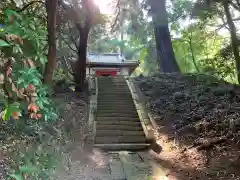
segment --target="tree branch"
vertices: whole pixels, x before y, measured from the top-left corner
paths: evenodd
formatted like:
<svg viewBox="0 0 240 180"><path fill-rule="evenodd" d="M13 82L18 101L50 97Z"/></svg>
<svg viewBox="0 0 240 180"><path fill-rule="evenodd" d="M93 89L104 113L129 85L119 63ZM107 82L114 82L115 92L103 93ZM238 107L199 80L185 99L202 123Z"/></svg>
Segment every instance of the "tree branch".
<svg viewBox="0 0 240 180"><path fill-rule="evenodd" d="M22 6L24 7L16 11L19 13L22 12L29 7L36 3L40 3L44 5L46 4L42 1L32 1L29 3L24 6Z"/></svg>
<svg viewBox="0 0 240 180"><path fill-rule="evenodd" d="M121 13L120 8L120 0L117 0L116 9L117 7L117 14L113 24L111 28L111 32L113 32L113 31L116 26L118 19L119 21L120 11Z"/></svg>
<svg viewBox="0 0 240 180"><path fill-rule="evenodd" d="M231 1L229 1L229 4L235 9L239 11L240 11L240 7L236 4Z"/></svg>
<svg viewBox="0 0 240 180"><path fill-rule="evenodd" d="M64 37L60 35L62 38L62 39L67 45L70 49L76 53L78 53L78 51L71 46L65 39Z"/></svg>
<svg viewBox="0 0 240 180"><path fill-rule="evenodd" d="M67 23L69 31L70 37L76 48L77 49L78 49L78 45L76 41L76 39L74 39L72 32L71 34L71 29L69 23Z"/></svg>
<svg viewBox="0 0 240 180"><path fill-rule="evenodd" d="M74 76L73 68L72 67L70 68L68 64L67 60L65 56L63 56L63 59L64 63L63 61L64 64L67 68L69 73L73 76Z"/></svg>

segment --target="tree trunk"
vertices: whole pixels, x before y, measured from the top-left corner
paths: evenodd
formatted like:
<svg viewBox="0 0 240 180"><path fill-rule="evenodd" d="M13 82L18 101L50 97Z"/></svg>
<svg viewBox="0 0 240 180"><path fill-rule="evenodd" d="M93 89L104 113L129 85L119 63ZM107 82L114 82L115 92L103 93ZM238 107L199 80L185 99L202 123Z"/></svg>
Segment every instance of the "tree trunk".
<svg viewBox="0 0 240 180"><path fill-rule="evenodd" d="M157 57L160 67L160 71L163 72L180 72L180 70L177 63L175 58L171 40L171 38L168 25L168 18L166 8L166 4L165 0L149 0L149 1L151 8L152 17L154 26L155 36L157 51Z"/></svg>
<svg viewBox="0 0 240 180"><path fill-rule="evenodd" d="M123 53L124 49L123 51L124 47L123 40L124 40L124 36L123 27L123 23L121 26L121 40L120 49L120 53L123 57Z"/></svg>
<svg viewBox="0 0 240 180"><path fill-rule="evenodd" d="M232 16L230 12L229 5L228 1L223 1L223 5L227 21L228 27L229 25L229 30L231 38L231 43L234 56L235 60L236 67L237 73L238 83L240 83L240 58L238 46L238 41L236 28L232 18Z"/></svg>
<svg viewBox="0 0 240 180"><path fill-rule="evenodd" d="M200 72L199 68L198 68L194 54L194 52L192 44L192 40L190 37L189 41L189 45L190 49L193 62L194 65L196 70L197 70L198 74Z"/></svg>
<svg viewBox="0 0 240 180"><path fill-rule="evenodd" d="M78 49L78 59L75 65L74 71L75 75L75 83L76 81L75 91L80 92L84 91L84 85L86 77L86 69L87 51L87 46L89 31L91 29L87 28L77 28L79 29L80 37Z"/></svg>
<svg viewBox="0 0 240 180"><path fill-rule="evenodd" d="M44 79L44 83L47 84L51 84L52 82L53 75L56 65L56 16L57 4L57 0L46 0L46 4L47 20L48 39L48 47L49 45L48 54L48 61L45 68Z"/></svg>

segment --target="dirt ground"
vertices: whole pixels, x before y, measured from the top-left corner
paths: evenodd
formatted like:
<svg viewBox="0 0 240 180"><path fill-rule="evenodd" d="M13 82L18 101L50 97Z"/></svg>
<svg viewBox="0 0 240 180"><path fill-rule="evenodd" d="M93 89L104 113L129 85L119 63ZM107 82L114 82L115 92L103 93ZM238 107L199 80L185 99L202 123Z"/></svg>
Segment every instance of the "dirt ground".
<svg viewBox="0 0 240 180"><path fill-rule="evenodd" d="M153 158L164 167L170 180L195 180L199 179L210 180L218 180L222 179L227 180L236 180L240 179L240 119L240 87L229 84L212 77L203 75L158 74L150 77L136 77L135 81L147 98L148 103L148 107L153 117L157 124L156 135L157 143L163 147L162 152L158 154L150 152Z"/></svg>

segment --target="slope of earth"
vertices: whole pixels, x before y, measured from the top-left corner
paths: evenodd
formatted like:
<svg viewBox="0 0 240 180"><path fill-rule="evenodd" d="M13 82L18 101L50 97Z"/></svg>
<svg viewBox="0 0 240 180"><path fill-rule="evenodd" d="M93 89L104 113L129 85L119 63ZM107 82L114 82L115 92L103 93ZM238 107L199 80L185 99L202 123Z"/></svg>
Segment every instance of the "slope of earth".
<svg viewBox="0 0 240 180"><path fill-rule="evenodd" d="M205 179L220 180L218 179L231 180L235 180L240 179L240 111L240 86L232 85L210 76L188 74L184 75L174 74L157 74L157 75L146 77L141 76L134 79L137 84L145 96L148 102L147 106L153 117L157 125L156 130L156 135L157 143L161 145L164 150L159 154L151 152L152 156L165 168L169 178L173 180Z"/></svg>

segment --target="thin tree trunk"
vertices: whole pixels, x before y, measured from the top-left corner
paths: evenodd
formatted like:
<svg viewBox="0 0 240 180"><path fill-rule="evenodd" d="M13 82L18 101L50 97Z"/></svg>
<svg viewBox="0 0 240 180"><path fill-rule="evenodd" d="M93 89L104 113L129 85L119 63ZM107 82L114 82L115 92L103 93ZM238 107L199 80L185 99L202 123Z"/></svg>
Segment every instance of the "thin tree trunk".
<svg viewBox="0 0 240 180"><path fill-rule="evenodd" d="M153 19L155 35L156 44L157 48L157 57L160 67L160 71L165 72L180 72L180 70L176 61L172 45L170 33L168 25L168 17L166 9L166 4L165 0L149 0L150 5L151 7L151 11Z"/></svg>
<svg viewBox="0 0 240 180"><path fill-rule="evenodd" d="M123 23L121 26L121 39L120 50L120 54L123 55L123 52L124 46L123 44L124 36L123 32L124 34L123 29Z"/></svg>
<svg viewBox="0 0 240 180"><path fill-rule="evenodd" d="M75 76L75 80L76 84L75 91L80 92L82 92L84 89L84 85L86 77L86 69L87 51L87 46L89 31L91 29L87 28L81 28L79 29L80 37L78 49L78 59L75 65L75 72L74 70Z"/></svg>
<svg viewBox="0 0 240 180"><path fill-rule="evenodd" d="M51 84L52 82L53 75L56 65L56 16L57 4L57 0L46 0L47 21L48 39L48 47L49 45L48 52L48 61L45 68L44 79L44 83L47 84Z"/></svg>
<svg viewBox="0 0 240 180"><path fill-rule="evenodd" d="M228 27L229 25L229 30L231 37L231 43L234 56L235 60L236 67L237 73L238 83L240 83L240 58L238 46L238 41L236 28L232 18L232 16L230 12L228 1L222 1L227 21Z"/></svg>
<svg viewBox="0 0 240 180"><path fill-rule="evenodd" d="M194 54L193 46L192 45L192 41L190 37L189 41L189 45L190 49L193 62L194 65L196 70L198 71L196 72L200 72L199 68L197 66L196 60Z"/></svg>

